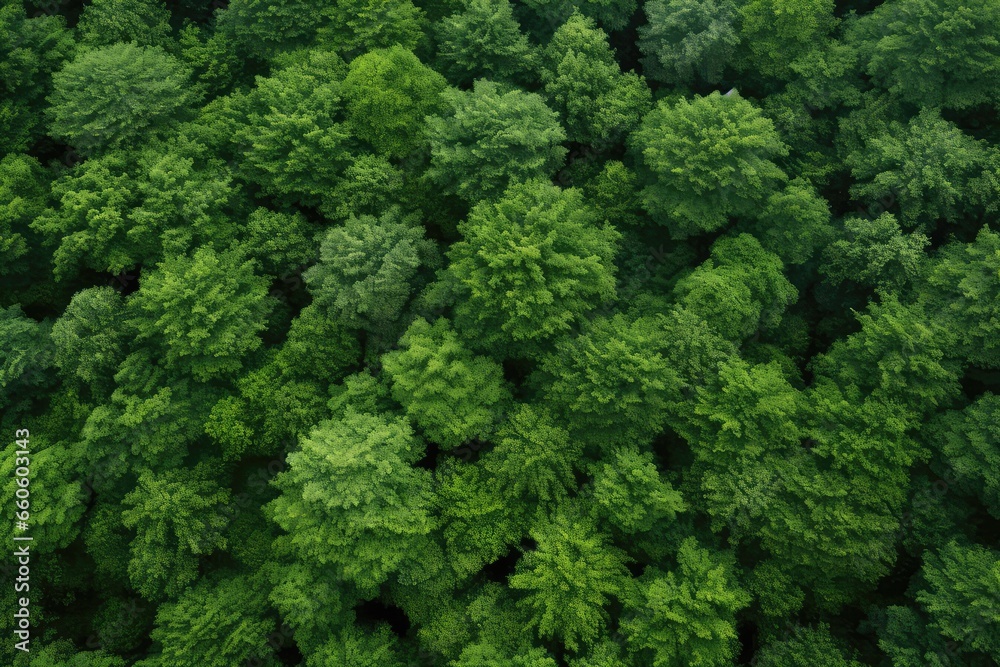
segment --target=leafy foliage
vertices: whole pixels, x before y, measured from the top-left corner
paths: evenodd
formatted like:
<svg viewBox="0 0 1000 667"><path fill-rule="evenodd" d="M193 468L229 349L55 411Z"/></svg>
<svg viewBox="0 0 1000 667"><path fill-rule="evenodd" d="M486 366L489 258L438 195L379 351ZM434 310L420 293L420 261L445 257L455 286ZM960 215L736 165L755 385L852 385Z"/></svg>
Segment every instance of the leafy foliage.
<svg viewBox="0 0 1000 667"><path fill-rule="evenodd" d="M716 92L693 100L681 99L672 105L663 99L643 120L642 125L632 136L633 145L651 174L651 182L643 188L642 198L645 208L655 221L666 226L675 237L682 238L695 234L714 231L724 226L729 216L748 213L785 180L785 174L771 159L788 154L771 121L749 102L735 93L720 94Z"/></svg>
<svg viewBox="0 0 1000 667"><path fill-rule="evenodd" d="M449 88L442 96L447 106L443 114L428 120L427 131L431 146L432 166L427 175L446 190L470 201L498 196L511 182L552 175L567 151L559 144L567 138L555 112L550 109L539 95L505 87L485 80L475 82L473 91L463 92Z"/></svg>
<svg viewBox="0 0 1000 667"><path fill-rule="evenodd" d="M53 90L50 100L51 129L55 136L64 139L83 153L93 153L125 146L138 138L166 131L172 123L198 99L197 92L189 85L190 71L182 63L159 47L138 45L131 42L114 44L83 52L53 76Z"/></svg>
<svg viewBox="0 0 1000 667"><path fill-rule="evenodd" d="M348 0L315 4L299 0L0 0L0 421L5 439L0 484L10 515L0 537L30 548L30 564L4 564L4 603L30 609L30 645L0 642L0 664L15 667L347 666L386 667L801 667L989 667L1000 662L1000 453L998 328L1000 295L999 5L992 0ZM5 613L0 631L19 640L22 619Z"/></svg>

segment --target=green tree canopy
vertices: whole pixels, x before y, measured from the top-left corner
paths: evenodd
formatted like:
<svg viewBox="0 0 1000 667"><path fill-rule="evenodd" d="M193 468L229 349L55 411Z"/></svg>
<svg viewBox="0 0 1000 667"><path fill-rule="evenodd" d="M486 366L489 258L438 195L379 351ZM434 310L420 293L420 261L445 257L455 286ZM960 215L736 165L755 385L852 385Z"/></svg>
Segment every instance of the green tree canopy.
<svg viewBox="0 0 1000 667"><path fill-rule="evenodd" d="M346 57L350 58L371 49L384 49L398 45L405 49L415 50L424 38L425 19L423 11L410 0L345 0L326 7L322 12L328 21L318 30L318 39L321 44L328 45ZM315 12L315 7L310 7L306 12Z"/></svg>
<svg viewBox="0 0 1000 667"><path fill-rule="evenodd" d="M602 225L578 189L563 189L540 180L512 186L497 202L481 202L458 227L462 240L453 244L448 253L449 263L444 279L463 297L455 309L455 326L479 346L524 354L566 331L588 311L613 297L615 285L613 260L620 235L610 226Z"/></svg>
<svg viewBox="0 0 1000 667"><path fill-rule="evenodd" d="M8 276L18 269L25 270L26 259L33 240L29 226L32 220L43 211L48 193L46 186L45 172L37 160L27 155L10 154L0 160L0 275Z"/></svg>
<svg viewBox="0 0 1000 667"><path fill-rule="evenodd" d="M995 104L997 100L997 87L1000 83L1000 41L996 36L1000 27L1000 7L988 0L961 2L957 0L908 0L885 3L862 19L872 33L864 47L867 57L866 71L878 82L899 97L909 102L930 107L941 106L962 109L981 104Z"/></svg>
<svg viewBox="0 0 1000 667"><path fill-rule="evenodd" d="M997 316L997 295L1000 291L1000 235L985 227L980 230L973 243L952 242L940 250L928 269L921 296L929 308L941 315L941 323L956 336L959 344L958 351L972 363L992 368L1000 368L1000 358L994 335Z"/></svg>
<svg viewBox="0 0 1000 667"><path fill-rule="evenodd" d="M851 194L867 205L886 198L898 203L901 222L907 227L921 226L932 230L936 221L959 222L962 216L975 212L984 204L992 205L997 195L996 184L982 174L988 167L990 156L985 144L970 137L954 124L942 118L937 109L924 109L906 124L892 121L883 133L869 137L864 148L849 154L845 158L857 182L851 189Z"/></svg>
<svg viewBox="0 0 1000 667"><path fill-rule="evenodd" d="M728 0L650 0L643 7L648 22L639 28L640 39L638 44L643 54L643 71L648 78L667 83L691 84L698 78L709 83L717 83L721 78L725 67L729 64L739 40L736 28L737 13L735 4Z"/></svg>
<svg viewBox="0 0 1000 667"><path fill-rule="evenodd" d="M487 78L491 80L509 80L516 79L530 68L535 59L534 51L513 15L513 7L509 0L465 0L460 11L444 18L436 24L438 58L443 70L454 83L463 84L477 78Z"/></svg>
<svg viewBox="0 0 1000 667"><path fill-rule="evenodd" d="M567 431L556 423L546 407L522 404L512 410L498 430L495 448L483 456L483 465L508 498L549 506L564 499L570 491L576 488L574 469L578 467L581 451L580 443L571 437Z"/></svg>
<svg viewBox="0 0 1000 667"><path fill-rule="evenodd" d="M607 35L582 14L574 13L555 33L542 53L541 79L551 105L562 117L569 141L588 143L615 141L628 135L638 124L651 105L651 94L642 78L633 72L623 74L612 50L607 43Z"/></svg>
<svg viewBox="0 0 1000 667"><path fill-rule="evenodd" d="M688 538L681 546L677 556L678 568L665 574L650 567L639 582L639 589L629 604L636 614L622 623L622 629L628 640L629 649L654 667L669 667L696 664L721 667L732 664L737 644L735 614L749 603L751 597L735 582L732 565L712 556L708 550L701 548L693 538Z"/></svg>
<svg viewBox="0 0 1000 667"><path fill-rule="evenodd" d="M950 411L941 415L932 428L928 429L929 438L943 453L957 478L959 486L976 494L994 516L1000 517L1000 419L1000 397L987 393L961 411Z"/></svg>
<svg viewBox="0 0 1000 667"><path fill-rule="evenodd" d="M95 0L84 8L77 26L82 41L89 46L101 47L118 43L133 42L140 46L166 46L171 29L169 24L170 13L166 6L158 0Z"/></svg>
<svg viewBox="0 0 1000 667"><path fill-rule="evenodd" d="M0 159L11 152L26 150L42 134L44 115L41 108L51 88L51 75L74 51L72 32L66 29L65 17L44 15L28 18L24 3L6 2L0 6Z"/></svg>
<svg viewBox="0 0 1000 667"><path fill-rule="evenodd" d="M417 318L400 339L401 350L390 352L382 357L383 367L392 380L392 395L402 405L413 422L422 428L427 437L445 447L452 448L474 439L487 439L492 433L495 424L511 399L500 365L490 358L476 355L469 351L453 330L448 319L440 318L430 325L424 318Z"/></svg>
<svg viewBox="0 0 1000 667"><path fill-rule="evenodd" d="M146 598L153 601L178 595L197 579L200 558L226 546L225 530L228 521L223 508L231 499L230 491L220 486L211 476L208 464L193 470L171 470L159 476L145 470L139 477L138 486L124 498L123 524L136 532L130 547L128 571L134 587Z"/></svg>
<svg viewBox="0 0 1000 667"><path fill-rule="evenodd" d="M723 336L732 340L748 337L760 329L772 329L779 325L785 308L797 300L797 290L782 274L783 264L777 256L764 250L756 239L747 233L732 237L723 237L713 244L710 258L677 283L674 291L680 303L687 309L712 323Z"/></svg>
<svg viewBox="0 0 1000 667"><path fill-rule="evenodd" d="M664 479L654 463L652 453L640 451L635 445L614 448L609 461L594 465L593 495L600 514L608 517L614 526L626 533L631 534L650 530L656 522L662 519L671 520L680 512L687 508L680 494Z"/></svg>
<svg viewBox="0 0 1000 667"><path fill-rule="evenodd" d="M341 87L348 121L353 134L369 143L379 152L399 157L407 154L422 145L424 117L435 113L440 107L439 95L446 86L445 78L425 65L411 52L399 45L390 48L370 51L352 61Z"/></svg>
<svg viewBox="0 0 1000 667"><path fill-rule="evenodd" d="M825 252L823 270L833 282L853 281L860 284L871 286L884 291L897 292L917 277L924 264L925 256L924 251L930 240L919 232L903 234L893 214L884 213L874 220L851 217L844 220L845 237L829 245Z"/></svg>
<svg viewBox="0 0 1000 667"><path fill-rule="evenodd" d="M556 513L550 521L532 530L531 535L538 545L535 549L526 552L518 564L517 571L509 578L512 589L525 591L524 605L531 610L531 623L542 637L557 637L572 651L591 644L597 639L608 616L604 608L611 597L624 597L627 589L628 571L625 567L627 556L608 544L606 540L586 519L578 518L569 511Z"/></svg>
<svg viewBox="0 0 1000 667"><path fill-rule="evenodd" d="M964 650L984 652L994 660L1000 660L1000 590L996 587L1000 575L1000 553L978 545L964 546L952 541L936 552L926 552L922 574L928 584L917 593L917 599L930 615L942 635L958 642Z"/></svg>
<svg viewBox="0 0 1000 667"><path fill-rule="evenodd" d="M803 264L834 239L835 232L828 203L806 179L796 177L781 190L771 194L760 211L755 221L748 223L746 229L757 238L764 249L776 254L786 264Z"/></svg>
<svg viewBox="0 0 1000 667"><path fill-rule="evenodd" d="M788 638L767 644L758 654L759 664L765 667L791 667L808 664L818 667L861 667L862 663L844 656L844 651L837 641L830 635L829 627L824 624L814 628L795 627Z"/></svg>
<svg viewBox="0 0 1000 667"><path fill-rule="evenodd" d="M480 79L471 91L465 92L448 88L442 96L447 107L442 114L428 119L427 133L431 144L432 161L428 176L446 190L474 203L481 199L497 197L510 183L552 175L561 163L567 150L560 145L567 137L559 123L557 114L546 106L541 96Z"/></svg>
<svg viewBox="0 0 1000 667"><path fill-rule="evenodd" d="M263 60L272 58L282 50L305 44L314 34L323 16L304 0L232 0L224 10L216 12L216 31L240 54Z"/></svg>
<svg viewBox="0 0 1000 667"><path fill-rule="evenodd" d="M49 99L50 128L54 136L64 139L82 153L95 153L131 144L138 138L154 135L167 129L198 100L198 93L190 84L190 70L182 63L159 47L138 45L130 42L114 44L82 52L53 75L53 91Z"/></svg>
<svg viewBox="0 0 1000 667"><path fill-rule="evenodd" d="M242 112L231 129L231 141L243 154L239 172L244 178L260 186L265 193L278 198L282 203L318 206L324 203L348 161L351 145L343 114L343 102L339 84L346 72L346 65L336 54L311 51L303 61L281 69L268 78L260 78L251 94L233 101Z"/></svg>
<svg viewBox="0 0 1000 667"><path fill-rule="evenodd" d="M394 331L408 302L421 283L420 269L434 267L439 261L436 245L425 237L425 232L417 217L404 215L397 207L377 218L367 215L352 217L342 226L329 229L324 236L320 249L320 261L303 274L315 303L331 312L344 324L384 335Z"/></svg>
<svg viewBox="0 0 1000 667"><path fill-rule="evenodd" d="M411 466L423 453L423 448L405 419L359 413L349 409L341 420L324 422L300 441L298 450L288 455L288 468L274 480L282 494L268 505L270 514L287 535L281 538L299 557L319 565L332 567L340 578L366 591L373 591L392 574L417 567L428 557L429 535L436 519L431 515L431 488L429 472Z"/></svg>
<svg viewBox="0 0 1000 667"><path fill-rule="evenodd" d="M88 385L96 396L110 391L112 378L124 357L126 343L121 330L115 326L124 316L125 306L121 297L111 287L96 287L78 292L72 299L61 316L53 325L51 337L55 347L55 361L66 383Z"/></svg>
<svg viewBox="0 0 1000 667"><path fill-rule="evenodd" d="M802 59L826 39L838 21L834 16L834 0L750 0L740 7L739 12L741 20L740 35L743 47L749 52L745 68L764 75L780 78L791 78L791 64Z"/></svg>
<svg viewBox="0 0 1000 667"><path fill-rule="evenodd" d="M643 205L655 221L668 227L673 236L681 238L718 229L725 226L730 216L749 214L786 179L785 173L771 160L788 154L787 149L774 128L774 124L751 103L735 93L725 95L715 92L707 96L695 96L691 101L681 98L674 105L663 99L643 120L642 125L631 137L632 146L650 173L650 182L642 191Z"/></svg>
<svg viewBox="0 0 1000 667"><path fill-rule="evenodd" d="M161 346L167 364L188 369L196 379L203 380L240 369L244 355L262 345L258 334L266 325L266 318L272 302L267 293L267 281L254 273L252 262L232 253L218 253L204 246L188 256L170 257L143 278L142 288L129 301L128 307L140 339L147 339Z"/></svg>
<svg viewBox="0 0 1000 667"><path fill-rule="evenodd" d="M669 405L676 396L680 379L663 351L669 340L660 321L655 318L644 318L631 322L623 314L612 317L597 319L580 336L558 342L554 352L543 358L541 367L546 397L566 417L575 436L596 443L644 442L660 431L667 417Z"/></svg>
<svg viewBox="0 0 1000 667"><path fill-rule="evenodd" d="M26 398L28 392L46 385L49 381L49 370L54 364L54 350L49 337L52 324L46 322L40 323L27 317L19 306L11 306L7 308L0 308L0 397L0 408L6 409Z"/></svg>
<svg viewBox="0 0 1000 667"><path fill-rule="evenodd" d="M259 577L247 577L235 573L205 579L189 588L174 602L164 604L157 611L155 628L152 633L155 651L152 665L174 665L178 667L220 667L251 662L262 665L272 665L275 651L267 642L275 624L269 613L266 591Z"/></svg>

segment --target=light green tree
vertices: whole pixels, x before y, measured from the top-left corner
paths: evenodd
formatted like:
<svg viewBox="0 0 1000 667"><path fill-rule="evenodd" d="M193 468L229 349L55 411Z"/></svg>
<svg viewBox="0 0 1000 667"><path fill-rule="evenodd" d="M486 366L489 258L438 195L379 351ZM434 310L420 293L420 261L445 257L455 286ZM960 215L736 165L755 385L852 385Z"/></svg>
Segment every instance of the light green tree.
<svg viewBox="0 0 1000 667"><path fill-rule="evenodd" d="M515 80L530 69L535 60L535 52L525 36L513 14L513 7L509 0L465 0L460 11L444 18L435 25L438 44L438 62L442 64L442 69L454 83L463 84L477 78L486 78L492 80Z"/></svg>
<svg viewBox="0 0 1000 667"><path fill-rule="evenodd" d="M609 617L604 608L612 597L625 597L629 576L625 564L628 559L622 552L608 544L608 540L587 520L568 511L555 513L551 520L533 529L530 534L537 544L536 548L525 553L509 581L512 588L526 592L522 604L531 610L531 624L542 638L559 638L571 652L590 645L598 639Z"/></svg>
<svg viewBox="0 0 1000 667"><path fill-rule="evenodd" d="M438 111L441 105L439 96L446 86L445 78L425 65L410 51L399 45L386 49L372 50L352 60L340 90L343 97L350 130L353 135L368 142L380 153L401 157L424 145L423 135L424 117Z"/></svg>
<svg viewBox="0 0 1000 667"><path fill-rule="evenodd" d="M607 35L582 14L574 13L555 33L543 51L540 77L551 105L562 117L569 141L591 144L598 142L611 142L627 136L638 124L651 105L651 94L642 77L632 72L623 74L612 50L607 43Z"/></svg>
<svg viewBox="0 0 1000 667"><path fill-rule="evenodd" d="M778 326L785 308L797 300L797 290L784 276L782 263L777 256L764 250L756 239L747 233L732 237L722 237L712 245L711 257L675 284L674 292L681 305L711 323L722 335L731 340L745 338L760 330L772 329Z"/></svg>
<svg viewBox="0 0 1000 667"><path fill-rule="evenodd" d="M252 262L231 253L217 253L209 248L201 248L189 256L177 256L160 263L155 270L144 277L141 289L128 301L129 314L140 339L149 340L161 346L166 364L186 369L195 378L202 381L241 369L243 356L259 347L261 343L258 333L265 327L272 300L267 293L268 281L254 273Z"/></svg>
<svg viewBox="0 0 1000 667"><path fill-rule="evenodd" d="M664 479L654 463L652 454L641 450L632 444L615 448L607 461L594 465L593 496L598 513L610 519L611 523L625 533L632 534L650 530L656 522L662 519L670 520L687 508L680 494Z"/></svg>
<svg viewBox="0 0 1000 667"><path fill-rule="evenodd" d="M574 436L590 443L606 444L648 441L661 430L667 417L669 404L678 397L679 377L664 352L669 340L658 318L642 318L632 322L623 314L610 318L597 318L582 334L574 338L566 338L556 343L555 351L542 359L541 378L548 401L566 418Z"/></svg>
<svg viewBox="0 0 1000 667"><path fill-rule="evenodd" d="M650 567L640 580L638 592L628 604L635 614L621 623L630 650L654 667L679 667L694 664L710 667L731 665L734 659L737 642L735 614L750 603L750 596L736 583L732 564L713 556L708 550L701 548L692 537L683 542L677 555L677 569L664 573Z"/></svg>
<svg viewBox="0 0 1000 667"><path fill-rule="evenodd" d="M540 180L512 186L497 202L481 202L458 227L463 238L448 249L449 263L444 278L461 296L455 310L455 326L476 345L523 356L571 328L588 311L614 297L615 282L613 260L620 234L610 226L600 224L595 211L586 203L579 189L563 189Z"/></svg>
<svg viewBox="0 0 1000 667"><path fill-rule="evenodd" d="M679 238L716 230L726 225L730 216L751 214L787 177L772 160L787 154L788 150L775 130L773 122L737 93L722 94L715 92L707 96L696 96L690 101L683 98L672 104L663 99L643 120L642 126L630 136L633 148L651 174L651 182L642 190L642 200L646 210L657 223L667 226L673 236Z"/></svg>
<svg viewBox="0 0 1000 667"><path fill-rule="evenodd" d="M287 456L288 469L278 475L274 483L282 494L268 505L269 514L287 534L279 539L297 556L321 566L330 566L339 578L371 594L392 574L416 567L427 557L430 535L436 522L431 512L431 481L429 472L412 466L423 454L423 448L405 419L359 413L349 409L340 420L324 422L300 440L299 449Z"/></svg>
<svg viewBox="0 0 1000 667"><path fill-rule="evenodd" d="M567 150L560 145L567 137L558 121L558 115L547 106L539 95L485 80L478 80L471 91L447 90L442 94L446 107L442 114L428 119L427 130L432 156L428 176L448 192L453 193L472 203L500 195L509 183L550 176L560 165Z"/></svg>
<svg viewBox="0 0 1000 667"><path fill-rule="evenodd" d="M418 317L400 339L401 350L390 352L382 356L382 365L392 381L392 394L429 439L447 448L453 448L473 439L487 439L492 435L495 424L511 399L501 366L488 357L476 355L467 349L446 318L439 318L432 324Z"/></svg>
<svg viewBox="0 0 1000 667"><path fill-rule="evenodd" d="M207 577L185 591L176 600L162 605L157 609L156 626L152 632L153 650L152 666L171 665L178 667L221 667L251 662L260 665L275 665L275 649L268 644L269 635L274 629L275 623L269 612L266 584L260 576L246 576L236 573L226 573Z"/></svg>

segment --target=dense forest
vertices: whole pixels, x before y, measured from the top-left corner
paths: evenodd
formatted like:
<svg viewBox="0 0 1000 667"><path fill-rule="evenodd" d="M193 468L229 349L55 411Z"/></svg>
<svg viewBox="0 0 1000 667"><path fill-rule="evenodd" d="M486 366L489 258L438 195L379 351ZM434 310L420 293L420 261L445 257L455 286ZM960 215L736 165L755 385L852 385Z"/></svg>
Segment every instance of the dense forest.
<svg viewBox="0 0 1000 667"><path fill-rule="evenodd" d="M0 404L3 570L0 664L21 667L984 667L1000 663L1000 1L983 0L0 0Z"/></svg>

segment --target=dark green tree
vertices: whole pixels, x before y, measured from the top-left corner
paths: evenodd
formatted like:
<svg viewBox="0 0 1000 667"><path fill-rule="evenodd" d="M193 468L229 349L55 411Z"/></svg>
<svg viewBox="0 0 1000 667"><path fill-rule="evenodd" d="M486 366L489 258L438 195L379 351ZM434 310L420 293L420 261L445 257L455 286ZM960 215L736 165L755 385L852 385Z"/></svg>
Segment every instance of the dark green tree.
<svg viewBox="0 0 1000 667"><path fill-rule="evenodd" d="M329 46L346 57L353 57L371 49L389 48L398 45L405 49L415 50L424 38L425 20L423 11L410 0L346 0L329 6L321 12L327 20L318 32L318 42ZM316 12L311 6L306 12Z"/></svg>
<svg viewBox="0 0 1000 667"><path fill-rule="evenodd" d="M743 47L747 52L745 69L768 76L786 79L791 77L791 64L798 60L811 57L811 53L830 33L836 25L834 0L750 0L739 8L741 22L740 36Z"/></svg>
<svg viewBox="0 0 1000 667"><path fill-rule="evenodd" d="M161 46L169 49L169 37L171 30L169 23L170 13L166 6L158 0L95 0L84 8L77 26L82 42L88 46L101 47L118 43L133 42L140 46Z"/></svg>
<svg viewBox="0 0 1000 667"><path fill-rule="evenodd" d="M737 12L735 4L729 0L650 0L643 7L648 22L639 28L640 39L638 43L643 55L643 71L648 78L667 83L691 84L698 78L709 83L717 83L721 78L725 67L730 63L739 39L736 27Z"/></svg>
<svg viewBox="0 0 1000 667"><path fill-rule="evenodd" d="M895 217L890 213L884 213L874 220L852 217L844 220L845 237L829 245L824 254L824 263L821 270L835 283L851 281L887 292L898 292L918 276L925 262L925 248L930 242L926 236L918 232L903 234Z"/></svg>
<svg viewBox="0 0 1000 667"><path fill-rule="evenodd" d="M211 476L208 465L202 465L193 471L184 469L172 470L158 476L146 471L139 475L138 486L124 498L121 518L124 526L136 532L131 544L128 571L134 587L147 599L156 601L178 595L198 579L199 559L226 547L225 529L228 523L224 508L231 498L230 491L220 486Z"/></svg>
<svg viewBox="0 0 1000 667"><path fill-rule="evenodd" d="M121 297L111 287L94 287L77 293L53 326L51 336L55 349L55 360L65 383L87 385L96 396L109 393L112 387L111 379L125 356L126 342L118 325L124 317L125 305Z"/></svg>
<svg viewBox="0 0 1000 667"><path fill-rule="evenodd" d="M327 230L320 247L320 261L302 275L316 304L328 310L342 323L381 335L397 331L406 305L421 284L420 269L434 267L440 262L436 245L425 237L425 231L416 216L406 216L397 208L393 208L377 219L371 216L352 217L342 226Z"/></svg>
<svg viewBox="0 0 1000 667"><path fill-rule="evenodd" d="M25 150L43 133L44 121L43 108L46 96L51 90L51 75L74 51L72 32L67 29L64 17L44 15L28 19L24 3L4 2L0 7L0 158L12 152Z"/></svg>
<svg viewBox="0 0 1000 667"><path fill-rule="evenodd" d="M54 360L54 349L49 337L52 325L50 322L39 322L27 317L19 306L12 306L0 309L0 387L0 408L7 409L25 400L31 392L50 383L50 373Z"/></svg>
<svg viewBox="0 0 1000 667"><path fill-rule="evenodd" d="M979 545L963 546L953 541L934 552L925 553L922 575L927 584L915 595L932 620L932 625L944 636L958 642L963 650L984 652L994 660L1000 660L1000 618L997 611L1000 607L1000 592L995 584L1000 574L1000 554Z"/></svg>
<svg viewBox="0 0 1000 667"><path fill-rule="evenodd" d="M942 415L927 431L929 438L942 452L956 477L959 487L978 496L992 514L1000 518L1000 438L1000 397L988 392L961 411L950 411Z"/></svg>
<svg viewBox="0 0 1000 667"><path fill-rule="evenodd" d="M819 667L862 667L862 663L845 656L843 648L830 634L829 626L820 625L814 628L802 627L795 627L786 639L769 643L760 650L755 657L755 663L765 667L790 667L807 664Z"/></svg>
<svg viewBox="0 0 1000 667"><path fill-rule="evenodd" d="M959 352L972 363L991 368L1000 368L1000 358L994 336L997 318L997 296L1000 292L1000 235L983 226L973 243L953 242L941 249L928 269L921 296L931 312L937 312L941 322L957 339Z"/></svg>
<svg viewBox="0 0 1000 667"><path fill-rule="evenodd" d="M27 258L34 238L29 228L30 222L44 210L47 194L45 172L36 159L26 155L11 154L0 159L0 275L9 276L19 270L28 271Z"/></svg>
<svg viewBox="0 0 1000 667"><path fill-rule="evenodd" d="M881 5L862 20L869 24L870 35L864 35L869 41L864 46L867 57L866 70L877 82L904 100L918 105L964 109L980 104L995 104L997 87L1000 83L1000 42L995 37L1000 27L1000 8L988 0L961 2L954 0L910 0Z"/></svg>
<svg viewBox="0 0 1000 667"><path fill-rule="evenodd" d="M992 206L997 196L997 183L984 176L991 158L985 144L967 135L954 124L943 119L937 109L924 109L905 125L893 121L882 133L869 137L863 149L848 154L845 159L857 181L850 193L860 201L870 205L879 200L888 200L899 206L900 222L908 228L919 226L930 230L938 220L955 223L984 205Z"/></svg>
<svg viewBox="0 0 1000 667"><path fill-rule="evenodd" d="M53 135L66 141L82 153L91 154L128 145L140 137L146 138L167 131L199 98L198 92L190 84L191 71L182 63L159 47L140 46L134 43L119 43L82 52L53 75L53 91L49 99L48 114Z"/></svg>

